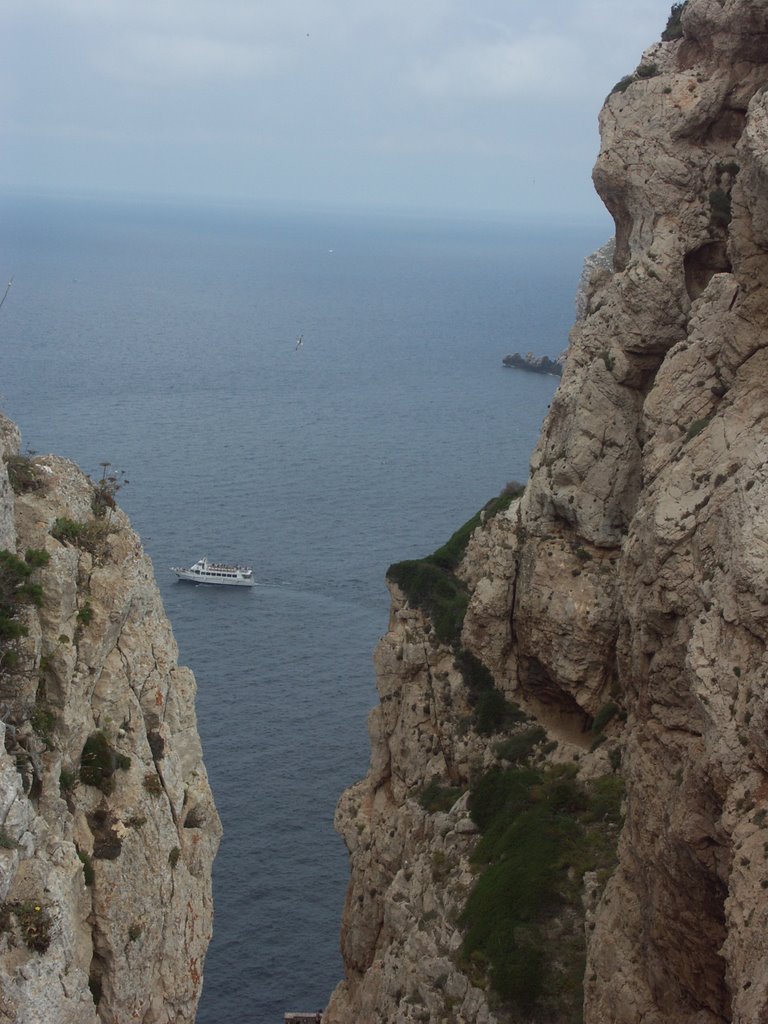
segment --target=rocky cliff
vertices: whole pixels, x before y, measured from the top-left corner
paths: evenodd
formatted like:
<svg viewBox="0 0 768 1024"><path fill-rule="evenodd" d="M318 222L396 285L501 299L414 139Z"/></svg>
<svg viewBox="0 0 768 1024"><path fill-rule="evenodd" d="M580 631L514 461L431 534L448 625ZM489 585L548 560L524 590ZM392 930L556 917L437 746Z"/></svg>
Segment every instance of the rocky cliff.
<svg viewBox="0 0 768 1024"><path fill-rule="evenodd" d="M130 1021L158 1024L194 1022L212 921L211 867L220 837L220 826L209 788L196 727L193 674L177 665L177 650L146 555L114 499L117 481L106 476L95 484L63 458L20 456L17 429L3 418L0 425L0 733L4 740L0 757L0 1020L15 1024L119 1024Z"/></svg>
<svg viewBox="0 0 768 1024"><path fill-rule="evenodd" d="M352 872L341 931L346 977L332 997L326 1018L336 1024L419 1021L586 1021L590 1024L755 1024L768 1019L768 718L766 634L768 627L768 350L768 5L762 0L691 0L675 7L663 37L608 97L600 117L602 145L593 180L616 225L614 266L592 274L560 384L541 432L524 493L495 502L432 557L390 568L390 625L375 654L380 702L370 717L372 759L368 776L342 796L336 822L349 848Z"/></svg>

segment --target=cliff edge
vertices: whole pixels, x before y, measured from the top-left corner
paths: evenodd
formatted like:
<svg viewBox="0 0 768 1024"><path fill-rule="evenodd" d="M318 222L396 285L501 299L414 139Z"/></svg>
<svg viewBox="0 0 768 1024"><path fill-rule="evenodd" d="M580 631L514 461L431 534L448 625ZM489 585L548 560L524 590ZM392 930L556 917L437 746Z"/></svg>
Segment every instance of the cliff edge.
<svg viewBox="0 0 768 1024"><path fill-rule="evenodd" d="M212 928L211 869L221 832L203 764L194 711L195 682L190 671L177 665L177 650L146 555L115 500L114 477L94 483L70 462L54 456L20 456L18 430L2 417L0 429L0 735L4 740L0 761L0 1020L15 1024L80 1024L138 1021L148 1024L193 1023L202 983L203 963Z"/></svg>
<svg viewBox="0 0 768 1024"><path fill-rule="evenodd" d="M341 933L346 976L330 1001L328 1022L464 1022L585 1020L589 1024L755 1024L768 1018L768 703L765 691L768 581L768 350L768 8L762 0L692 0L676 5L663 36L609 95L600 116L602 145L593 180L616 225L614 269L595 269L521 497L512 488L428 559L391 567L392 617L375 655L380 703L370 717L372 756L369 774L341 798L336 821L350 851L351 874Z"/></svg>

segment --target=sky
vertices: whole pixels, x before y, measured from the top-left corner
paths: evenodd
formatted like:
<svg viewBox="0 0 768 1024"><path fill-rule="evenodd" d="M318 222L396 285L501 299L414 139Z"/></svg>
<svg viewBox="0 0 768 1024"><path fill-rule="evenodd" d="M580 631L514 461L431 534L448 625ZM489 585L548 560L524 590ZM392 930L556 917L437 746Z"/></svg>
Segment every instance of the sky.
<svg viewBox="0 0 768 1024"><path fill-rule="evenodd" d="M615 81L638 66L643 49L659 38L671 6L669 0L323 0L0 0L0 192L106 194L388 210L435 211L588 222L605 216L589 179L598 148L597 115Z"/></svg>

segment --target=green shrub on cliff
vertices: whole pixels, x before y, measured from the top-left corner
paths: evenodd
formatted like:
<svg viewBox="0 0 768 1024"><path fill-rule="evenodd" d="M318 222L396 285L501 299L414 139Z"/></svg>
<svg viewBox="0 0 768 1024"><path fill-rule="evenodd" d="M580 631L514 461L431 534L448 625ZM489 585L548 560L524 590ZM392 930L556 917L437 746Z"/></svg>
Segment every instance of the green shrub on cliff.
<svg viewBox="0 0 768 1024"><path fill-rule="evenodd" d="M621 78L611 90L611 95L625 92L635 80L635 77L632 73Z"/></svg>
<svg viewBox="0 0 768 1024"><path fill-rule="evenodd" d="M53 537L63 543L78 544L85 525L68 517L57 517L51 529L51 533Z"/></svg>
<svg viewBox="0 0 768 1024"><path fill-rule="evenodd" d="M710 191L709 195L710 209L710 223L713 228L727 228L732 218L731 201L730 195L723 188L718 186Z"/></svg>
<svg viewBox="0 0 768 1024"><path fill-rule="evenodd" d="M105 735L100 731L96 731L87 738L82 751L80 760L79 779L83 784L99 788L107 795L113 792L115 784L113 776L117 769L127 770L131 766L130 758L115 751L111 746Z"/></svg>
<svg viewBox="0 0 768 1024"><path fill-rule="evenodd" d="M585 949L581 892L584 872L598 870L607 875L614 866L623 790L621 780L613 774L582 785L571 765L537 768L525 763L506 769L495 767L476 780L470 791L469 812L483 835L472 858L482 871L462 913L461 921L465 934L461 957L469 974L482 970L500 1002L526 1015L541 1014L564 1020L577 1019L583 997L582 982Z"/></svg>
<svg viewBox="0 0 768 1024"><path fill-rule="evenodd" d="M712 417L710 416L695 420L690 424L685 434L684 443L686 443L691 440L704 430L708 425Z"/></svg>
<svg viewBox="0 0 768 1024"><path fill-rule="evenodd" d="M620 712L619 706L613 702L609 702L601 707L596 714L592 723L591 729L593 736L599 736L612 719Z"/></svg>
<svg viewBox="0 0 768 1024"><path fill-rule="evenodd" d="M496 757L517 764L527 762L536 749L547 742L547 734L544 728L538 725L534 725L515 733L508 739L497 744L495 748Z"/></svg>
<svg viewBox="0 0 768 1024"><path fill-rule="evenodd" d="M685 2L673 3L671 10L666 26L661 36L662 41L670 41L681 38L683 34L682 23L682 14L688 0L683 0Z"/></svg>
<svg viewBox="0 0 768 1024"><path fill-rule="evenodd" d="M0 665L4 668L12 667L16 663L17 653L14 649L16 641L27 635L27 627L20 621L19 616L23 605L28 604L39 606L42 601L42 588L40 584L31 580L32 572L46 564L49 558L47 552L29 548L23 560L5 548L0 553Z"/></svg>
<svg viewBox="0 0 768 1024"><path fill-rule="evenodd" d="M43 902L31 900L5 902L0 907L0 933L8 933L11 938L11 945L17 945L19 941L23 942L29 950L41 954L47 952L51 939L52 921L49 913Z"/></svg>
<svg viewBox="0 0 768 1024"><path fill-rule="evenodd" d="M492 499L478 512L452 535L446 544L437 549L427 560L449 571L454 570L461 561L473 532L482 522L487 521L508 508L513 500L521 496L525 486L511 480L506 486L500 495Z"/></svg>
<svg viewBox="0 0 768 1024"><path fill-rule="evenodd" d="M387 570L387 577L403 591L411 605L424 611L432 622L435 634L440 641L449 645L458 644L464 617L468 605L469 595L465 585L450 571L435 564L430 558L418 560L406 561L394 564Z"/></svg>
<svg viewBox="0 0 768 1024"><path fill-rule="evenodd" d="M78 850L77 849L77 854L83 866L84 880L86 886L93 886L95 879L95 871L92 858L87 852Z"/></svg>
<svg viewBox="0 0 768 1024"><path fill-rule="evenodd" d="M14 607L28 602L39 606L42 596L40 585L29 581L34 570L47 564L49 557L47 552L35 549L28 549L23 560L5 548L0 553L0 602L5 605Z"/></svg>
<svg viewBox="0 0 768 1024"><path fill-rule="evenodd" d="M507 509L513 500L523 494L524 486L511 480L498 497L494 498L453 534L449 540L432 554L421 559L404 561L390 565L386 577L402 590L411 606L422 609L431 619L437 638L448 646L459 647L461 629L469 600L469 594L465 585L454 573L462 558L474 530L483 522Z"/></svg>
<svg viewBox="0 0 768 1024"><path fill-rule="evenodd" d="M658 65L652 62L650 63L644 63L639 65L636 71L636 76L641 79L648 79L657 76L659 73Z"/></svg>
<svg viewBox="0 0 768 1024"><path fill-rule="evenodd" d="M73 545L94 555L98 554L109 532L109 524L103 519L95 518L85 521L79 521L66 517L58 517L51 528L51 535L62 543Z"/></svg>
<svg viewBox="0 0 768 1024"><path fill-rule="evenodd" d="M482 735L491 735L526 719L525 713L515 704L509 702L496 687L494 678L486 666L468 650L460 648L455 653L454 667L460 671L465 685L468 691L468 701L473 710L473 726Z"/></svg>
<svg viewBox="0 0 768 1024"><path fill-rule="evenodd" d="M430 814L449 811L461 796L464 790L458 787L443 786L436 776L420 791L417 798L422 807Z"/></svg>

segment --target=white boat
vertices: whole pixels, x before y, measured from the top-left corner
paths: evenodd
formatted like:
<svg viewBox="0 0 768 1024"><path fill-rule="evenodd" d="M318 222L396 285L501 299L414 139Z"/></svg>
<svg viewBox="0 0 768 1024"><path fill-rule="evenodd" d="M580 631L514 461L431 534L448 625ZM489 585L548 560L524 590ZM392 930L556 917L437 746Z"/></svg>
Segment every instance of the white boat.
<svg viewBox="0 0 768 1024"><path fill-rule="evenodd" d="M210 562L206 555L188 568L171 567L171 571L175 573L179 579L196 583L202 583L233 586L254 586L253 572L250 567Z"/></svg>

